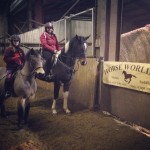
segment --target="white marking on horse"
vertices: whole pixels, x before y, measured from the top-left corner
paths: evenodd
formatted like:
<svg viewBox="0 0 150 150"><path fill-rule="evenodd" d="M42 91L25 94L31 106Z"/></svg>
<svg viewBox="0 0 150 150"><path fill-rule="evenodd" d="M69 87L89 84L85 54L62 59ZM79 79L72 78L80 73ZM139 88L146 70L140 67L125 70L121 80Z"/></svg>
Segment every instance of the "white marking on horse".
<svg viewBox="0 0 150 150"><path fill-rule="evenodd" d="M56 107L56 99L53 99L52 110L52 114L55 114L53 115L57 114Z"/></svg>
<svg viewBox="0 0 150 150"><path fill-rule="evenodd" d="M86 50L87 48L87 43L84 43L84 46Z"/></svg>
<svg viewBox="0 0 150 150"><path fill-rule="evenodd" d="M63 93L64 100L63 107L63 108L67 114L70 114L70 110L68 108L68 98L69 92L67 91Z"/></svg>
<svg viewBox="0 0 150 150"><path fill-rule="evenodd" d="M70 41L68 41L65 45L65 53L67 53L69 48L69 45Z"/></svg>

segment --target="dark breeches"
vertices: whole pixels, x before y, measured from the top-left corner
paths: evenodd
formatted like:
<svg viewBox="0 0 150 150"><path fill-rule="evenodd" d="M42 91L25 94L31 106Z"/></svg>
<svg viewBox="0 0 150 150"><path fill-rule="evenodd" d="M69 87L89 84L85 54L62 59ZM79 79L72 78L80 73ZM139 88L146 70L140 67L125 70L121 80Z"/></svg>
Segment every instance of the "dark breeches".
<svg viewBox="0 0 150 150"><path fill-rule="evenodd" d="M45 72L46 74L50 72L52 65L52 59L53 53L49 51L45 50L43 50L43 54L42 52L43 58L44 58L46 62L45 63L45 68L44 66Z"/></svg>

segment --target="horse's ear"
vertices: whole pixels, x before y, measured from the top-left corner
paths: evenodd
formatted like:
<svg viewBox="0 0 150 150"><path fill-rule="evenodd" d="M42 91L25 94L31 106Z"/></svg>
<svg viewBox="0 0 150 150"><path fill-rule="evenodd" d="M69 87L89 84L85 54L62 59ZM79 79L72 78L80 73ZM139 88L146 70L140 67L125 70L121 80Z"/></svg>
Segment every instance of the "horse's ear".
<svg viewBox="0 0 150 150"><path fill-rule="evenodd" d="M91 35L87 36L85 38L86 41Z"/></svg>
<svg viewBox="0 0 150 150"><path fill-rule="evenodd" d="M34 49L32 49L34 48L30 49L30 55L34 55L35 53Z"/></svg>
<svg viewBox="0 0 150 150"><path fill-rule="evenodd" d="M42 48L39 49L40 54L42 54Z"/></svg>
<svg viewBox="0 0 150 150"><path fill-rule="evenodd" d="M75 36L77 40L79 37L78 35Z"/></svg>

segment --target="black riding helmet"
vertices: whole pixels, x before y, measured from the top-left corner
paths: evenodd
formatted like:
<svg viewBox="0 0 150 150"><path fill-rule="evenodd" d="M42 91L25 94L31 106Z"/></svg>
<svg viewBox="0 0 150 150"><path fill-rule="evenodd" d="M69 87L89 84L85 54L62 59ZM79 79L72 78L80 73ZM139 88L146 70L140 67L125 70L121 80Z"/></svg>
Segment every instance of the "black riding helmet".
<svg viewBox="0 0 150 150"><path fill-rule="evenodd" d="M20 43L20 37L17 35L15 34L11 36L10 39L12 45L15 46L13 43L13 41L19 41L19 45Z"/></svg>
<svg viewBox="0 0 150 150"><path fill-rule="evenodd" d="M12 35L10 38L11 42L14 41L19 41L20 43L20 37L17 35Z"/></svg>

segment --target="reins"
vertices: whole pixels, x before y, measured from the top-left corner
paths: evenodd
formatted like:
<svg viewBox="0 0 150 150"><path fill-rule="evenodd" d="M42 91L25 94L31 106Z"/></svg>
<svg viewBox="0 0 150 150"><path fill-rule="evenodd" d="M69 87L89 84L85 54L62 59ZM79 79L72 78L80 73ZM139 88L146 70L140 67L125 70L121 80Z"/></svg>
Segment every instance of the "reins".
<svg viewBox="0 0 150 150"><path fill-rule="evenodd" d="M1 78L0 77L0 81L6 77L6 76L10 74L11 73L8 73L5 75Z"/></svg>
<svg viewBox="0 0 150 150"><path fill-rule="evenodd" d="M34 76L35 71L41 68L44 68L42 67L38 67L34 69L31 73L32 74L26 75L24 75L21 71L20 69L20 74L23 76L29 77Z"/></svg>
<svg viewBox="0 0 150 150"><path fill-rule="evenodd" d="M79 67L79 60L77 62L77 69L75 69L75 65L72 66L74 67L69 67L69 66L59 59L59 58L58 56L57 61L58 61L64 66L70 70L72 70L74 73L78 71ZM79 57L73 58L69 56L64 56L66 55L61 54L61 56L68 58L75 61L77 58L78 60L78 58Z"/></svg>
<svg viewBox="0 0 150 150"><path fill-rule="evenodd" d="M9 73L5 74L1 79L0 77L0 81L6 77L8 75L12 73L7 72ZM18 69L12 74L14 74L18 71L20 67L18 67Z"/></svg>
<svg viewBox="0 0 150 150"><path fill-rule="evenodd" d="M38 67L36 68L32 71L30 75L25 75L20 71L22 70L18 70L22 76L30 77L34 75L35 71L41 68L44 68L42 67ZM0 81L10 74L12 73L9 73L5 74L1 79L0 77ZM15 74L17 72L16 70Z"/></svg>
<svg viewBox="0 0 150 150"><path fill-rule="evenodd" d="M63 62L59 59L57 60L64 66L70 70L71 70L75 73L77 70L78 72L79 66L79 62L78 64L79 60L77 63L78 68L76 69L75 69L74 65L73 67L70 67Z"/></svg>
<svg viewBox="0 0 150 150"><path fill-rule="evenodd" d="M34 68L34 67L31 62L31 60L29 64L30 66L33 70L32 71L29 75L24 75L21 71L20 69L20 74L23 76L30 77L34 76L35 71L41 68L44 68L42 67L38 67Z"/></svg>

